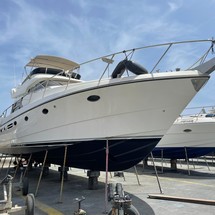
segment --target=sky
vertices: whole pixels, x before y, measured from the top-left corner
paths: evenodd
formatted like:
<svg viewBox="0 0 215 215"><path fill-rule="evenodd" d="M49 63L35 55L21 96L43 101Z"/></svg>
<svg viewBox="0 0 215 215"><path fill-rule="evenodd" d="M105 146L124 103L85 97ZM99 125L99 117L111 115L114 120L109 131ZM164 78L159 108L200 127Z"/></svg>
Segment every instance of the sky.
<svg viewBox="0 0 215 215"><path fill-rule="evenodd" d="M18 84L22 79L24 67L32 57L42 54L64 57L79 63L104 55L136 47L141 47L150 44L162 43L186 40L210 39L215 36L215 18L214 14L215 0L161 0L73 0L0 0L0 109L0 113L13 103L10 97L10 90ZM215 105L215 74L212 74L210 80L190 103L187 107L195 107ZM85 72L86 80L98 73L102 73L97 69L92 68ZM176 54L171 58L181 62ZM195 54L201 51L196 48Z"/></svg>

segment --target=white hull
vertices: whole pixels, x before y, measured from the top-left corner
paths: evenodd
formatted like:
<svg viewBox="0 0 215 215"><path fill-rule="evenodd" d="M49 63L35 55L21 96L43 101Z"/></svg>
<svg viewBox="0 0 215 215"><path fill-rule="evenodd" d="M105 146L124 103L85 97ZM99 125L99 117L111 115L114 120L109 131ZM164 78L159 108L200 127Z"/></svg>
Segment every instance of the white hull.
<svg viewBox="0 0 215 215"><path fill-rule="evenodd" d="M31 97L32 102L10 115L10 121L7 117L2 127L6 128L12 123L13 127L9 129L5 133L1 135L0 146L32 145L42 143L67 142L91 139L120 138L139 136L144 137L162 137L176 117L184 108L196 93L197 93L191 81L194 77L198 76L198 72L194 71L184 76L172 79L167 80L160 77L155 76L153 80L149 79L149 75L138 76L138 78L124 78L124 81L109 80L101 82L98 88L96 82L85 83L86 87L83 89L83 83L79 86L72 86L62 92L48 96L39 100L35 99L40 96L44 92L39 92L39 96L36 94ZM92 95L97 95L101 98L96 102L90 102L86 99ZM48 109L47 115L42 113L43 109ZM27 122L24 117L28 117Z"/></svg>
<svg viewBox="0 0 215 215"><path fill-rule="evenodd" d="M205 117L205 115L200 116L179 117L164 136L158 144L154 152L155 156L160 155L161 157L161 149L163 152L163 156L171 158L174 157L182 158L186 158L186 156L191 157L201 156L209 153L215 151L215 118L209 117Z"/></svg>
<svg viewBox="0 0 215 215"><path fill-rule="evenodd" d="M184 118L182 117L183 118L178 118L161 140L158 145L158 147L213 147L215 148L215 118L189 117Z"/></svg>
<svg viewBox="0 0 215 215"><path fill-rule="evenodd" d="M12 90L12 96L15 100L10 115L5 111L0 119L0 152L17 155L23 154L27 158L32 153L32 159L43 163L44 149L49 151L46 162L63 165L64 159L64 147L68 147L68 153L66 157L66 165L86 169L105 171L106 165L106 144L108 144L109 157L108 161L109 171L123 170L132 167L143 159L149 154L189 102L209 79L209 75L215 68L215 58L188 70L158 73L152 73L164 57L164 53L149 73L146 69L133 61L132 57L135 49L133 49L92 60L81 64L59 57L39 55L32 59L26 66L34 68L20 85ZM107 65L100 79L95 81L82 81L79 72L83 65L94 61L100 64L101 62ZM123 59L115 67L113 57L119 54L123 54ZM160 44L167 48L165 55L173 43ZM111 69L112 74L106 79L102 76ZM154 45L149 47L159 47Z"/></svg>

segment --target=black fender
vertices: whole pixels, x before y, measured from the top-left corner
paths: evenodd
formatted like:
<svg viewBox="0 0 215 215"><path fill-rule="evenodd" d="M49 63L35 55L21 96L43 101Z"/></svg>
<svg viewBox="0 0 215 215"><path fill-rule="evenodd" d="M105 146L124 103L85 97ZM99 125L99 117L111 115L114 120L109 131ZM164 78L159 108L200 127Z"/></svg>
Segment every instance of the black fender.
<svg viewBox="0 0 215 215"><path fill-rule="evenodd" d="M129 69L128 70L136 75L147 74L148 72L145 68L140 65L139 64L129 60L125 59L125 60L119 62L115 69L114 70L111 76L113 78L117 78L121 77L125 70L125 69Z"/></svg>

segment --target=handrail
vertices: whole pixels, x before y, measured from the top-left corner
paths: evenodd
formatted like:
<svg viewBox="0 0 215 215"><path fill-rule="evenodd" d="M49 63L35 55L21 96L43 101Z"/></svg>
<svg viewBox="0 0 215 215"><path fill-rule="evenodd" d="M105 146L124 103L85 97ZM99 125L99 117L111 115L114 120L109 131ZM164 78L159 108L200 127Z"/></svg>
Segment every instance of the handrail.
<svg viewBox="0 0 215 215"><path fill-rule="evenodd" d="M191 117L196 120L204 114L209 114L210 112L210 111L214 110L215 112L215 105L210 105L208 106L204 106L194 107L190 107L184 108L186 109L182 112L186 112L188 110L197 110L199 111L195 111L191 113L182 114L178 117L182 119L185 117Z"/></svg>
<svg viewBox="0 0 215 215"><path fill-rule="evenodd" d="M107 58L113 56L111 55L116 55L114 56L121 54L134 51L150 48L165 46L169 46L170 44L175 45L179 44L194 43L211 42L213 44L215 44L215 40L213 38L211 39L195 40L189 40L173 42L164 43L156 44L152 45L144 46L137 48L129 49L117 52L102 56L103 57L98 57L79 64L80 66L86 64L87 64L94 61L99 60L103 58Z"/></svg>

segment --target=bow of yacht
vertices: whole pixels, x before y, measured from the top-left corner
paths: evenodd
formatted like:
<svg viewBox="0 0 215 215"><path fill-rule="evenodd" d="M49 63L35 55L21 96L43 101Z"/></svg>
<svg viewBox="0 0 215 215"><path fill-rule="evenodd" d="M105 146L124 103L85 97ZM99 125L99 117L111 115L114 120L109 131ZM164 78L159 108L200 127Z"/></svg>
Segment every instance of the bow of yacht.
<svg viewBox="0 0 215 215"><path fill-rule="evenodd" d="M201 88L205 85L215 67L215 58L201 62L199 66L194 66L189 69L161 72L153 72L165 55L163 54L157 60L151 71L134 61L134 53L143 49L161 47L166 49L165 53L173 46L180 43L168 43L138 48L116 53L98 58L88 62L79 64L64 58L53 56L40 55L30 60L26 67L32 68L22 83L11 91L14 102L10 108L3 112L0 123L0 152L25 157L32 155L32 159L38 162L42 162L46 150L48 151L47 162L55 164L62 165L65 157L65 145L67 148L66 165L85 169L98 170L105 170L106 166L107 144L109 157L108 161L109 171L122 170L132 167L146 157L157 144L177 117ZM100 78L93 80L85 80L81 78L82 68L92 62L97 62L103 65L104 69ZM111 70L111 75L103 76ZM211 41L199 41L204 42L215 43Z"/></svg>

